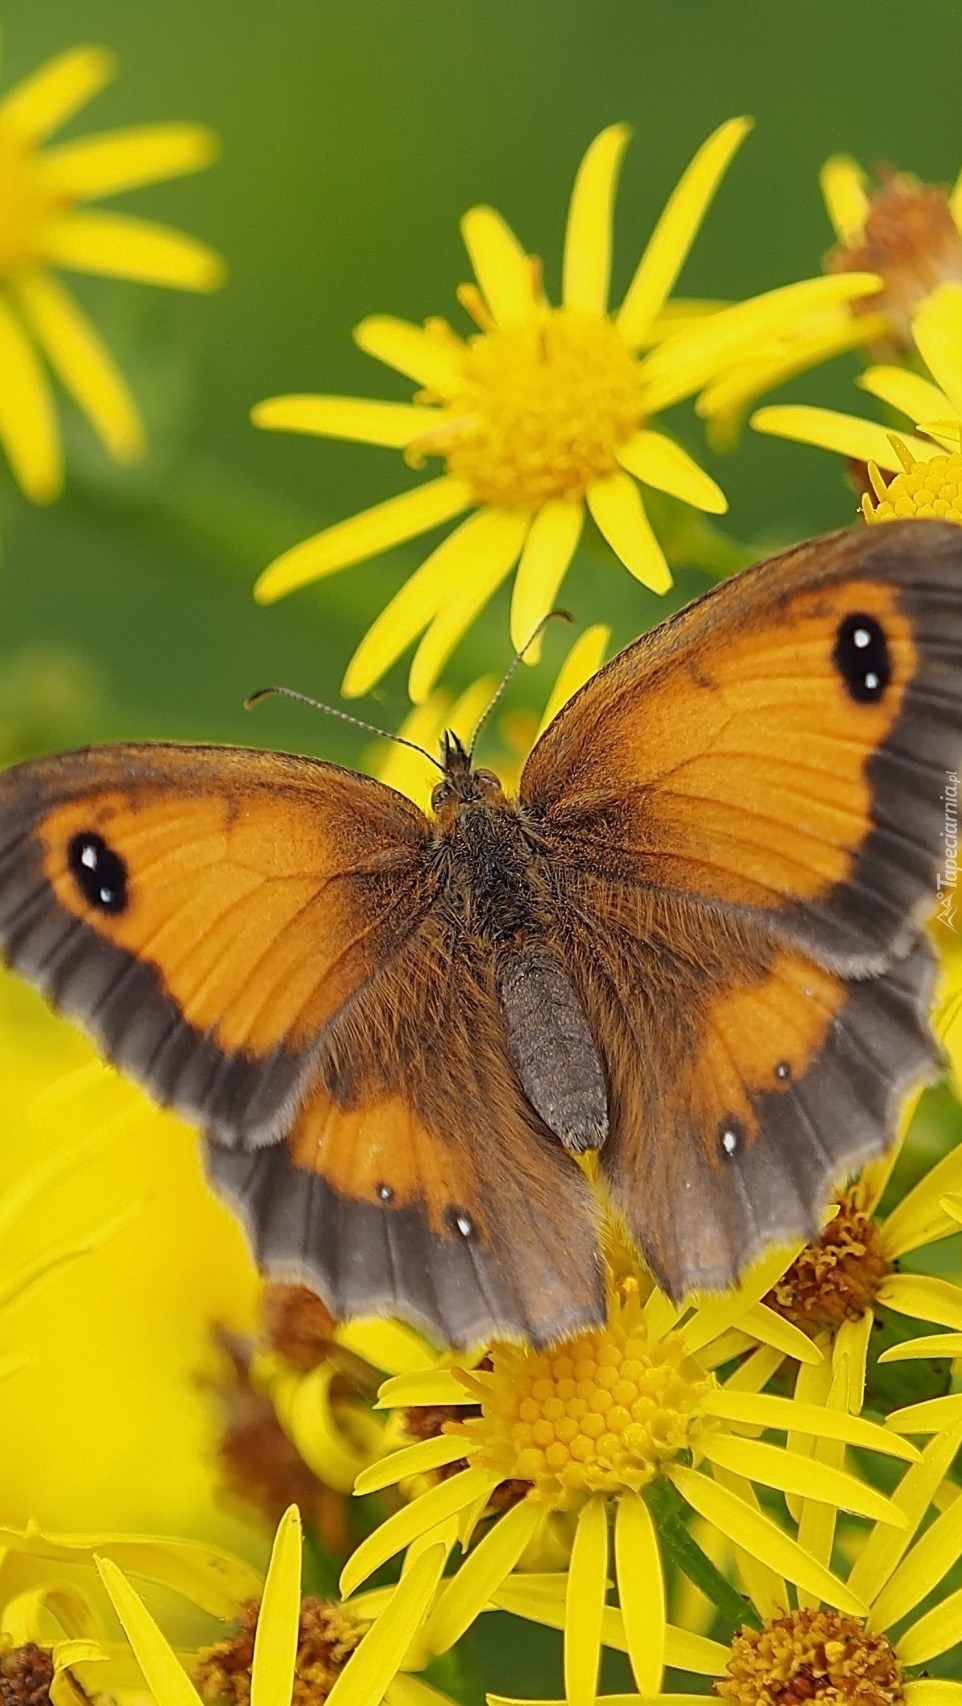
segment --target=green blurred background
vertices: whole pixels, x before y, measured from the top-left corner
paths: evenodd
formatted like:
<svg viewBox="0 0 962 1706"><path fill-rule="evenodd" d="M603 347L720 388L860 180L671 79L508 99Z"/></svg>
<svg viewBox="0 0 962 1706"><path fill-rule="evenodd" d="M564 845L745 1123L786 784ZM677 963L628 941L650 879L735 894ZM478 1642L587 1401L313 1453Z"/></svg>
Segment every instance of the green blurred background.
<svg viewBox="0 0 962 1706"><path fill-rule="evenodd" d="M118 52L122 73L62 134L169 117L209 121L223 137L224 157L211 171L115 201L193 232L219 246L230 267L228 286L211 300L102 280L73 281L131 378L151 430L150 460L131 472L112 468L64 399L70 472L68 497L50 510L31 507L1 479L0 694L10 739L21 751L109 736L225 738L358 757L363 737L286 703L245 715L241 701L254 686L278 679L328 698L372 614L423 554L425 542L342 574L267 611L252 605L250 585L272 555L312 531L415 480L395 452L254 430L247 411L260 397L297 389L405 398L411 387L354 349L350 327L370 311L447 315L467 330L452 290L468 274L457 219L476 200L493 202L544 261L550 290L557 292L564 213L574 170L590 136L616 118L635 128L617 208L615 290L622 291L664 199L695 148L724 116L748 111L758 125L734 163L680 282L684 293L737 297L815 272L831 237L815 178L824 156L839 148L950 181L961 163L962 11L957 0L809 0L801 8L757 0L420 0L10 0L2 8L4 86L73 41L103 42ZM706 460L731 495L730 531L758 547L847 522L855 501L831 457L747 434L735 457ZM591 549L583 550L563 595L580 622L609 619L623 642L665 609ZM453 659L455 684L507 663L506 591ZM797 382L786 395L857 408L854 358ZM396 728L406 706L402 668L361 712ZM568 636L554 635L542 663L511 690L539 702ZM681 409L678 430L702 454L700 426ZM679 597L700 590L704 576L681 573Z"/></svg>

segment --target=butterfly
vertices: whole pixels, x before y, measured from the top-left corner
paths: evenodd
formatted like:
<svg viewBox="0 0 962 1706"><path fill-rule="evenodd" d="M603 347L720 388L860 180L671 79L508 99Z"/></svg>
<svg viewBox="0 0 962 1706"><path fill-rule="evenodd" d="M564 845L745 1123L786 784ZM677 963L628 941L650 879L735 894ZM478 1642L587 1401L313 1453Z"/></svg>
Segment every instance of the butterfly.
<svg viewBox="0 0 962 1706"><path fill-rule="evenodd" d="M843 532L788 551L726 582L640 638L598 672L560 711L526 759L517 801L448 733L431 816L374 779L311 758L202 745L112 745L23 762L0 776L0 939L8 961L87 1028L113 1062L203 1130L210 1183L239 1213L263 1270L313 1287L340 1319L389 1312L460 1348L507 1336L542 1346L605 1318L598 1200L576 1158L595 1153L599 1178L671 1298L728 1287L767 1246L818 1233L819 1213L837 1182L891 1143L902 1098L937 1065L928 1019L934 958L923 929L935 895L944 827L943 782L962 757L962 529L914 520Z"/></svg>

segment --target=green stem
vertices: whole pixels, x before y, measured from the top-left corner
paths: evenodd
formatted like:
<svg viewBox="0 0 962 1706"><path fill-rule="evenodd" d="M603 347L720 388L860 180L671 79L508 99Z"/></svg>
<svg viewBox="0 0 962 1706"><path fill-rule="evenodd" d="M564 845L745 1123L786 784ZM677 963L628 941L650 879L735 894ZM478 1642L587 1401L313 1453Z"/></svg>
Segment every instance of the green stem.
<svg viewBox="0 0 962 1706"><path fill-rule="evenodd" d="M678 1567L717 1609L734 1630L744 1623L761 1629L762 1622L754 1606L723 1576L691 1534L680 1514L684 1507L680 1497L667 1479L661 1476L648 1486L644 1495L667 1552Z"/></svg>

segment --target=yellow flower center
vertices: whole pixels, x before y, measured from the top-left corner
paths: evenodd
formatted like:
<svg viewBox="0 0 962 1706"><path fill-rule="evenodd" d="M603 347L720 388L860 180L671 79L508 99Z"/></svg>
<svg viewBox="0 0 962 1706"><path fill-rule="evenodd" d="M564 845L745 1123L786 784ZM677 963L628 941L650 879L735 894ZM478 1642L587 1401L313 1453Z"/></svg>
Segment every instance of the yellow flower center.
<svg viewBox="0 0 962 1706"><path fill-rule="evenodd" d="M63 199L45 186L36 151L20 139L0 129L0 276L10 276L36 262L42 254L44 236L52 219L63 206Z"/></svg>
<svg viewBox="0 0 962 1706"><path fill-rule="evenodd" d="M846 1320L857 1321L874 1302L880 1285L892 1267L874 1221L859 1209L853 1192L847 1192L840 1200L839 1211L818 1240L805 1247L763 1301L812 1337L825 1330L835 1331Z"/></svg>
<svg viewBox="0 0 962 1706"><path fill-rule="evenodd" d="M366 1629L352 1617L349 1608L313 1595L302 1598L291 1706L322 1706L350 1655L358 1645ZM260 1605L254 1600L243 1607L238 1633L199 1652L193 1679L201 1699L213 1706L249 1706L253 1652Z"/></svg>
<svg viewBox="0 0 962 1706"><path fill-rule="evenodd" d="M878 501L875 506L867 495L862 500L863 513L867 522L874 523L909 517L939 518L962 525L962 452L937 456L927 462L915 462L905 454L906 469L895 476L886 486L876 470L870 472Z"/></svg>
<svg viewBox="0 0 962 1706"><path fill-rule="evenodd" d="M899 1706L905 1699L901 1666L886 1635L869 1633L858 1618L829 1611L797 1610L769 1620L760 1631L743 1626L732 1642L727 1677L715 1682L715 1693L732 1706L849 1706Z"/></svg>
<svg viewBox="0 0 962 1706"><path fill-rule="evenodd" d="M704 1422L699 1403L711 1382L688 1356L678 1332L656 1338L650 1335L636 1297L623 1304L614 1299L607 1327L580 1334L550 1351L535 1354L505 1345L493 1348L490 1372L477 1372L470 1383L481 1404L481 1416L448 1427L467 1435L466 1457L500 1472L504 1478L529 1482L544 1496L565 1505L570 1494L641 1489L691 1444Z"/></svg>
<svg viewBox="0 0 962 1706"><path fill-rule="evenodd" d="M446 455L448 471L470 482L477 503L536 508L552 497L581 496L593 481L616 470L618 449L638 429L641 419L640 388L634 361L611 321L563 309L547 311L538 322L492 329L470 339L463 362L461 391L448 400L436 447ZM430 439L421 448L431 451Z"/></svg>

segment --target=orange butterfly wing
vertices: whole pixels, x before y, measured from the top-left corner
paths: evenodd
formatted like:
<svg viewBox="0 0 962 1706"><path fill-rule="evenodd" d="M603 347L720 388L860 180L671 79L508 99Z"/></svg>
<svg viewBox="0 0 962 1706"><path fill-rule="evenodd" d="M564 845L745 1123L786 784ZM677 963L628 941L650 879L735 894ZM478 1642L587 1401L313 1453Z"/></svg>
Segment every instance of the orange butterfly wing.
<svg viewBox="0 0 962 1706"><path fill-rule="evenodd" d="M156 745L103 748L18 765L0 777L0 940L9 961L88 1028L112 1060L208 1133L210 1176L246 1216L266 1267L316 1284L331 1306L346 1313L391 1310L462 1344L495 1332L553 1336L570 1321L597 1319L601 1306L594 1230L584 1181L528 1107L507 1065L502 1023L491 988L458 959L436 918L427 820L407 799L377 782L313 760L232 749Z"/></svg>
<svg viewBox="0 0 962 1706"><path fill-rule="evenodd" d="M962 755L962 532L948 525L911 523L843 534L791 551L725 584L620 654L576 695L535 746L522 777L521 798L545 839L558 874L561 952L605 1061L611 1120L601 1165L649 1259L672 1294L727 1284L768 1244L812 1231L833 1182L891 1142L900 1096L933 1066L934 1048L925 1022L933 971L920 927L934 899L944 820L942 786Z"/></svg>

